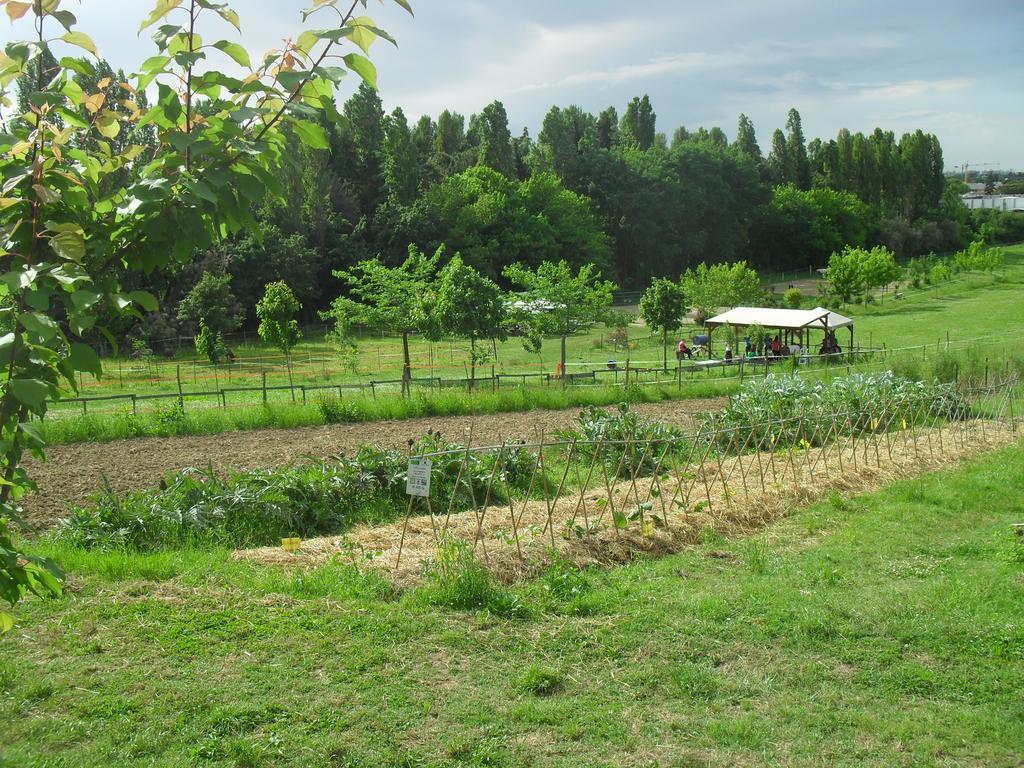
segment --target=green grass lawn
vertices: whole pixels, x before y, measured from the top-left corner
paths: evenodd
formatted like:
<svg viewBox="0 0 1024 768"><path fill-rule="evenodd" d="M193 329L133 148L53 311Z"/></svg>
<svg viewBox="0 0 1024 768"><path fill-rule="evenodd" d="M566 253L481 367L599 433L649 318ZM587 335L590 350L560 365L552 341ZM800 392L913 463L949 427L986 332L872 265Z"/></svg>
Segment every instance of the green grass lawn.
<svg viewBox="0 0 1024 768"><path fill-rule="evenodd" d="M295 574L231 562L224 551L139 555L52 551L74 574L66 599L27 602L17 609L18 627L0 639L0 766L684 766L688 765L1019 766L1024 744L1024 541L1011 536L1010 523L1024 521L1024 445L1018 444L965 466L898 484L872 495L832 499L795 512L787 521L750 538L727 541L710 536L704 546L673 556L583 575L564 568L511 590L483 584L501 611L459 611L437 604L453 595L428 585L400 594L342 564Z"/></svg>

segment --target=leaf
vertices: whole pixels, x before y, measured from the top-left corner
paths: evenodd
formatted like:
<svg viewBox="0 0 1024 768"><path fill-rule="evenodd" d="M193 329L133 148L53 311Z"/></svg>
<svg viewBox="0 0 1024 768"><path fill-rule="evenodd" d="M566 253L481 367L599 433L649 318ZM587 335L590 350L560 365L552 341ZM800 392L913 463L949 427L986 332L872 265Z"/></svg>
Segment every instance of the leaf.
<svg viewBox="0 0 1024 768"><path fill-rule="evenodd" d="M238 13L228 7L217 8L217 13L226 21L232 25L238 32L241 32L240 21Z"/></svg>
<svg viewBox="0 0 1024 768"><path fill-rule="evenodd" d="M13 618L7 612L0 611L0 633L5 633L9 631L13 628L14 624Z"/></svg>
<svg viewBox="0 0 1024 768"><path fill-rule="evenodd" d="M158 0L157 5L151 13L141 24L138 31L140 32L164 17L171 11L180 6L183 0Z"/></svg>
<svg viewBox="0 0 1024 768"><path fill-rule="evenodd" d="M12 22L24 16L31 7L31 3L25 2L16 2L12 1L7 3L6 8L7 14Z"/></svg>
<svg viewBox="0 0 1024 768"><path fill-rule="evenodd" d="M113 139L120 133L121 126L115 114L109 110L104 110L95 117L95 125L100 134L106 138Z"/></svg>
<svg viewBox="0 0 1024 768"><path fill-rule="evenodd" d="M72 12L65 10L55 10L50 15L54 18L69 32L74 24L77 23L77 19Z"/></svg>
<svg viewBox="0 0 1024 768"><path fill-rule="evenodd" d="M60 39L70 44L81 48L97 56L97 50L94 42L88 35L82 32L75 31L64 34Z"/></svg>
<svg viewBox="0 0 1024 768"><path fill-rule="evenodd" d="M59 257L79 263L84 256L86 251L84 238L81 231L62 231L54 235L50 240L50 244L54 251Z"/></svg>
<svg viewBox="0 0 1024 768"><path fill-rule="evenodd" d="M394 2L407 11L410 15L414 16L412 8L410 4L407 0L394 0Z"/></svg>
<svg viewBox="0 0 1024 768"><path fill-rule="evenodd" d="M138 305L144 310L148 312L154 312L158 310L158 301L152 294L146 291L137 290L129 292L128 296L134 303Z"/></svg>
<svg viewBox="0 0 1024 768"><path fill-rule="evenodd" d="M304 54L309 55L314 47L318 43L320 38L314 31L306 30L300 35L296 44L296 48Z"/></svg>
<svg viewBox="0 0 1024 768"><path fill-rule="evenodd" d="M244 47L239 44L224 40L220 40L213 44L213 47L225 53L240 65L251 70L251 63L248 53Z"/></svg>
<svg viewBox="0 0 1024 768"><path fill-rule="evenodd" d="M626 529L628 525L628 520L625 514L619 510L613 511L613 519L615 527L619 529Z"/></svg>
<svg viewBox="0 0 1024 768"><path fill-rule="evenodd" d="M45 401L49 393L49 386L44 382L37 379L11 379L10 384L10 389L15 399L37 412L42 412L45 408Z"/></svg>
<svg viewBox="0 0 1024 768"><path fill-rule="evenodd" d="M51 318L44 314L24 312L19 315L19 321L23 327L31 333L35 334L44 339L49 340L58 334L60 330L56 322Z"/></svg>
<svg viewBox="0 0 1024 768"><path fill-rule="evenodd" d="M92 348L85 344L73 341L70 345L70 352L69 356L72 364L76 370L82 371L93 374L98 379L102 374L102 365L99 356Z"/></svg>
<svg viewBox="0 0 1024 768"><path fill-rule="evenodd" d="M346 64L350 69L360 75L366 84L375 89L377 88L377 71L375 65L367 58L359 54L353 53L349 53L343 57Z"/></svg>
<svg viewBox="0 0 1024 768"><path fill-rule="evenodd" d="M324 127L307 121L295 120L291 123L296 133L299 138L305 145L315 149L328 149L329 145Z"/></svg>

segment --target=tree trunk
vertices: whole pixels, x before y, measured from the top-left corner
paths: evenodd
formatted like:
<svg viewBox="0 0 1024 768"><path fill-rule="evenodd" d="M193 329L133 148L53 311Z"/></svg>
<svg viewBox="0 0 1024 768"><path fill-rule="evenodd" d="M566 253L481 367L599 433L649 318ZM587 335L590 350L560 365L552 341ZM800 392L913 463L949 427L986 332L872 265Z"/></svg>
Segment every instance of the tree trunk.
<svg viewBox="0 0 1024 768"><path fill-rule="evenodd" d="M288 374L289 383L291 398L293 403L295 402L294 383L293 385L292 369L290 359L290 353L286 353L286 366Z"/></svg>
<svg viewBox="0 0 1024 768"><path fill-rule="evenodd" d="M566 361L566 335L561 335L561 344L560 355L562 378L562 386L565 387L567 382Z"/></svg>
<svg viewBox="0 0 1024 768"><path fill-rule="evenodd" d="M408 333L407 331L403 331L402 335L403 351L402 395L404 397L411 395L411 368Z"/></svg>

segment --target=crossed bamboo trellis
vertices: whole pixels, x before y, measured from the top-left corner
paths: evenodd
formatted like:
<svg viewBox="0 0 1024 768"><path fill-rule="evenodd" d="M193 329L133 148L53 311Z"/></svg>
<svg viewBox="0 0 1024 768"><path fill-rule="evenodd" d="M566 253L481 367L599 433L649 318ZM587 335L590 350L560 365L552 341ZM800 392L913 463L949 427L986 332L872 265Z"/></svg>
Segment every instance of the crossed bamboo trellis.
<svg viewBox="0 0 1024 768"><path fill-rule="evenodd" d="M880 408L847 410L816 418L807 416L769 416L744 426L724 427L710 419L693 434L635 440L609 439L602 433L595 439L547 440L543 432L538 442L527 444L505 440L501 444L421 454L432 459L462 455L444 514L436 513L429 495L424 500L436 549L447 539L453 514L472 513L476 518L471 548L489 562L485 523L488 513L506 518L518 559L524 562L523 540L524 522L530 503L543 502L545 513L540 535L556 548L556 537L585 539L610 529L617 540L625 529L636 524L644 537L659 527L670 531L675 524L685 525L692 514L705 511L714 521L733 511L739 493L746 502L790 484L809 483L838 471L842 475L885 466L901 456L916 462L944 456L1019 430L1021 387L1017 379L995 387L966 391L950 412L907 394L886 398ZM516 495L509 480L509 463L514 451L532 453L533 461L526 492ZM496 454L481 497L469 470L472 455ZM394 566L398 571L417 496L409 498ZM556 535L558 503L568 497L572 504L571 515ZM564 456L560 472L549 477L550 456ZM469 495L470 509L456 509L459 492ZM491 506L500 496L502 504Z"/></svg>

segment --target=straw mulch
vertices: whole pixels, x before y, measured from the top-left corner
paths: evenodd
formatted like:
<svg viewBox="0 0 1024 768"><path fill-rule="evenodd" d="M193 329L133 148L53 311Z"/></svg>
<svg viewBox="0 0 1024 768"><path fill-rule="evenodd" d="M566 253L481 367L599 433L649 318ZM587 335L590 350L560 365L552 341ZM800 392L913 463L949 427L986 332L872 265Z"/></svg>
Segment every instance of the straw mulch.
<svg viewBox="0 0 1024 768"><path fill-rule="evenodd" d="M400 587L419 580L425 564L435 559L438 540L446 535L474 543L476 555L499 578L507 582L532 576L550 564L553 547L562 557L581 566L618 564L640 555L652 556L676 551L703 540L708 529L727 535L754 530L782 517L792 509L835 492L866 492L900 479L937 469L1014 441L1020 433L1000 422L971 422L947 427L867 436L818 448L703 460L696 454L687 467L662 467L662 480L648 478L605 483L599 466L587 493L572 492L555 499L555 488L545 500L518 501L450 515L428 515L419 505L412 516L389 525L356 527L346 535L304 540L297 554L274 547L237 551L234 557L264 564L297 566L322 564L336 559L364 563L387 574ZM621 531L612 524L612 509L634 513L646 501L653 507Z"/></svg>

